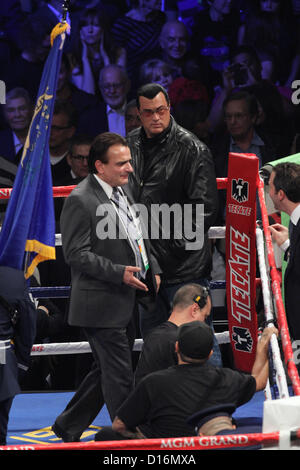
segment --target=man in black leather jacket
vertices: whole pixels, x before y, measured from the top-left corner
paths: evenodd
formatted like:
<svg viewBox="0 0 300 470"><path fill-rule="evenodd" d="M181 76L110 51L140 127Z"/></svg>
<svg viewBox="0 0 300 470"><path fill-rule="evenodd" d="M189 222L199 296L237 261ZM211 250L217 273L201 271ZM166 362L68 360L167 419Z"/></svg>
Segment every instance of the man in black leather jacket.
<svg viewBox="0 0 300 470"><path fill-rule="evenodd" d="M155 326L167 320L170 313L172 299L177 289L188 282L197 282L207 286L211 270L211 251L207 233L216 218L218 204L216 179L212 157L209 148L193 134L177 124L170 113L170 102L166 90L158 84L146 84L137 91L137 105L142 126L129 134L127 138L131 152L134 173L129 181L136 200L143 208L147 207L148 233L154 254L162 269L161 282L156 310L148 318L143 311L141 318L141 331L143 336ZM174 216L172 221L172 209Z"/></svg>

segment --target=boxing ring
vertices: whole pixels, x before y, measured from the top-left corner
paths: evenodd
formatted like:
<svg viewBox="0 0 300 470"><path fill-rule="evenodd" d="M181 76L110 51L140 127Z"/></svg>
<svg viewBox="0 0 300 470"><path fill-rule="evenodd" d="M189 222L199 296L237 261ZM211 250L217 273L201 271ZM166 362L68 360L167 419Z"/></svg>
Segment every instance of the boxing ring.
<svg viewBox="0 0 300 470"><path fill-rule="evenodd" d="M226 190L226 227L212 227L209 232L209 238L225 238L226 248L226 280L210 282L210 289L225 288L227 296L228 330L220 333L215 333L219 344L231 344L235 365L240 370L250 373L254 360L260 331L257 325L256 290L261 288L266 326L277 326L280 340L273 334L270 344L270 369L273 380L269 380L265 392L263 433L212 436L132 440L104 442L87 442L50 444L46 446L26 444L0 447L1 450L135 450L185 451L243 448L259 444L262 449L300 449L300 414L293 420L296 408L299 408L300 380L293 353L281 291L282 282L280 273L276 266L274 251L270 233L268 229L269 223L265 197L265 187L264 182L258 171L258 160L256 156L249 155L229 154L228 178L217 178L218 190ZM32 350L32 356L41 355L80 354L90 352L90 348L87 342L68 343L34 344ZM69 297L70 286L61 287L40 287L30 288L33 298L46 298ZM54 187L53 197L67 197L73 187ZM290 423L280 424L274 416L283 411ZM258 225L256 221L256 204L259 200L262 224ZM0 189L0 198L9 199L11 189ZM140 351L143 343L141 339L136 339L133 350ZM56 234L56 245L61 245L61 236ZM260 278L256 277L258 263Z"/></svg>

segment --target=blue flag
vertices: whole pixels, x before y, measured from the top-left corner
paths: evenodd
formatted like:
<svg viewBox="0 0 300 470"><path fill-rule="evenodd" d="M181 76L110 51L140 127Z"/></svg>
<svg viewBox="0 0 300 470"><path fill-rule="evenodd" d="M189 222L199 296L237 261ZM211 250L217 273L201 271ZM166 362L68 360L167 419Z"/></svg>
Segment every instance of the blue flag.
<svg viewBox="0 0 300 470"><path fill-rule="evenodd" d="M0 234L0 266L7 266L24 271L25 278L29 278L40 261L55 259L55 220L51 169L49 153L49 140L57 83L65 37L64 31L67 27L60 22L52 32L52 47L44 67L34 112L13 187Z"/></svg>

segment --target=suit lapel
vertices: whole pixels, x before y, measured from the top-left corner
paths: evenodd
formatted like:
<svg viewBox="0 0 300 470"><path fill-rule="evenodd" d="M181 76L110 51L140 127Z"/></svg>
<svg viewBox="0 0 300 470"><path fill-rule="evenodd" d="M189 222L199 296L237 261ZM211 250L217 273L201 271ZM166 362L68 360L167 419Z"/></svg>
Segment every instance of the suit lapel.
<svg viewBox="0 0 300 470"><path fill-rule="evenodd" d="M293 264L296 260L295 257L295 253L297 245L300 243L300 218L297 225L293 227L292 233L290 241L289 254L289 258L286 269L286 272L290 272L289 271Z"/></svg>

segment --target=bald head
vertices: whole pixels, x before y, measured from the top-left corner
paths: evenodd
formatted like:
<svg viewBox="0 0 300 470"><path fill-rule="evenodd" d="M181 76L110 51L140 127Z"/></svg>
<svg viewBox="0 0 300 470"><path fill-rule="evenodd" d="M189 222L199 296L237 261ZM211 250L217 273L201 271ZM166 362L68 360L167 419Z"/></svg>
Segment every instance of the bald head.
<svg viewBox="0 0 300 470"><path fill-rule="evenodd" d="M166 58L175 60L182 59L185 54L187 50L187 46L189 38L187 29L184 24L180 21L174 20L165 23L162 29L160 37L160 44Z"/></svg>
<svg viewBox="0 0 300 470"><path fill-rule="evenodd" d="M173 300L173 309L169 321L179 325L185 322L196 321L204 321L210 315L211 307L211 300L206 289L200 285L191 283L192 284L187 284L178 289Z"/></svg>

